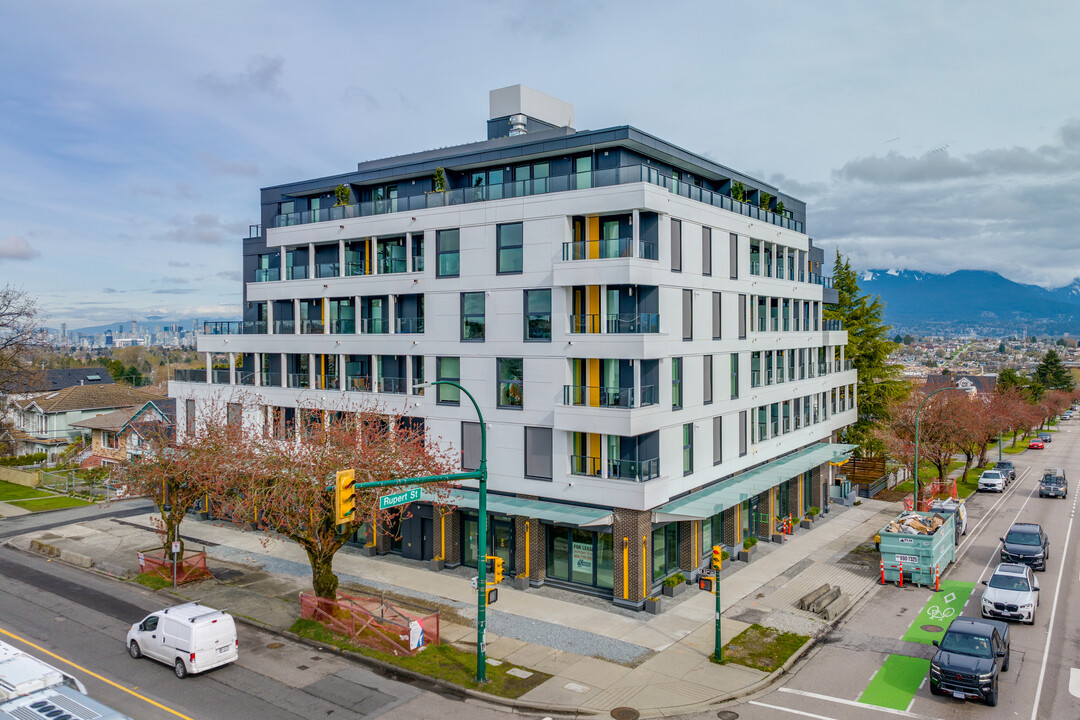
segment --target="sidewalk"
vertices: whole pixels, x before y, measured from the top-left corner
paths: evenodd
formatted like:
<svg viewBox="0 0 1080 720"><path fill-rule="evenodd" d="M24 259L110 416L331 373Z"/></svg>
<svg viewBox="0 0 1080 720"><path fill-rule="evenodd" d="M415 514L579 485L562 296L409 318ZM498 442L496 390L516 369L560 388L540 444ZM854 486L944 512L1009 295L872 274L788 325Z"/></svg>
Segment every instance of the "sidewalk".
<svg viewBox="0 0 1080 720"><path fill-rule="evenodd" d="M520 698L533 705L606 715L616 707L633 707L643 718L683 714L755 691L769 682L767 673L737 665L712 664L715 600L712 594L691 587L657 616L627 611L561 591L541 588L523 592L500 586L498 604L489 608L487 657L554 676ZM853 604L874 586L876 571L869 573L845 561L850 550L867 540L898 512L899 504L865 499L859 507L837 508L810 531L800 530L781 545L765 544L753 563L728 566L721 578L722 639L725 644L753 622L815 636L827 626L818 616L794 608L798 597L826 582L840 586ZM299 615L297 593L310 587L310 571L304 551L289 542L274 540L265 545L261 534L189 519L180 528L188 546L205 544L208 561L219 579L197 584L198 599L278 630L288 629ZM386 592L445 608L441 628L443 641L475 645L475 593L464 573L436 573L393 556L369 557L343 549L333 563L343 590L353 587ZM93 520L9 539L11 545L30 551L32 541L55 548L62 560L113 575L129 576L137 572L137 551L159 544L148 515L119 520Z"/></svg>

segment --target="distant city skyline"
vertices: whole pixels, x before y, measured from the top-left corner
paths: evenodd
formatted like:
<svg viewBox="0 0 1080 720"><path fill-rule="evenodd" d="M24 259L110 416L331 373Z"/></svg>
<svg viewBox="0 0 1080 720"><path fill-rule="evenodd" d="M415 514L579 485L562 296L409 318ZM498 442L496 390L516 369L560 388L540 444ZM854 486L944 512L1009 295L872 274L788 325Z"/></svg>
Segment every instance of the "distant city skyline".
<svg viewBox="0 0 1080 720"><path fill-rule="evenodd" d="M1080 59L1071 31L1080 24L1080 5L1056 3L1052 17L998 1L923 7L840 2L746 5L626 2L614 5L554 2L538 7L483 2L465 6L419 2L408 13L391 6L310 2L300 22L293 5L246 2L165 6L128 2L88 5L45 1L0 8L0 57L9 69L0 103L0 184L6 200L0 219L0 276L38 298L50 327L77 327L158 317L180 320L240 316L240 240L259 217L259 187L350 171L358 162L485 138L488 90L521 82L574 104L578 130L629 124L770 183L808 203L808 233L825 251L829 268L836 246L858 268L901 268L943 273L964 268L996 271L1014 281L1058 288L1080 274L1080 118L1072 74Z"/></svg>

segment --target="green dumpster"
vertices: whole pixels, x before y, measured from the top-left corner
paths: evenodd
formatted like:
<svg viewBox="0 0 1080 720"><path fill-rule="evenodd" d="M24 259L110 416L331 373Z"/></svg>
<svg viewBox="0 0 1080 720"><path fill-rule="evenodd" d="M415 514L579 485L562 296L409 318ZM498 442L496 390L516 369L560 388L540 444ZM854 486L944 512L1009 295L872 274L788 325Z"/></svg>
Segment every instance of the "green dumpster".
<svg viewBox="0 0 1080 720"><path fill-rule="evenodd" d="M902 573L905 581L922 586L934 586L938 578L955 558L955 520L953 515L930 512L906 511L880 531L881 573L881 583L899 581ZM894 523L902 526L904 519L916 516L926 525L930 525L935 517L942 517L943 523L931 534L913 533L907 531L889 532Z"/></svg>

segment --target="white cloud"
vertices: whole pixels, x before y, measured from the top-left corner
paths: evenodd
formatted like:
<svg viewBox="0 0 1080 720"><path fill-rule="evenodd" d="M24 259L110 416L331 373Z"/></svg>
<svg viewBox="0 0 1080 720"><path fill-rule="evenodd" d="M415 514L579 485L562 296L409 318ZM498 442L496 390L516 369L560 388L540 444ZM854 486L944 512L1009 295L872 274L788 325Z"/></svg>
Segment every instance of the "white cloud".
<svg viewBox="0 0 1080 720"><path fill-rule="evenodd" d="M40 256L40 252L32 247L24 238L13 235L0 239L0 260L27 260Z"/></svg>

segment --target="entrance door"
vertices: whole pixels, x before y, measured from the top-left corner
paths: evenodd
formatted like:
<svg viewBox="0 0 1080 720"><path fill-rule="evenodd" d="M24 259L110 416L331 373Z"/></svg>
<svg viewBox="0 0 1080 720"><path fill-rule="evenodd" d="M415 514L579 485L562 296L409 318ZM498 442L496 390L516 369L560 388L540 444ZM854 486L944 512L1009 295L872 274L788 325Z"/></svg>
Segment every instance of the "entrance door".
<svg viewBox="0 0 1080 720"><path fill-rule="evenodd" d="M491 525L491 555L499 557L503 560L504 573L508 576L517 569L513 567L513 522L509 518L496 516L492 516Z"/></svg>
<svg viewBox="0 0 1080 720"><path fill-rule="evenodd" d="M434 557L433 546L433 518L422 517L420 525L421 529L420 548L421 560L429 560Z"/></svg>

